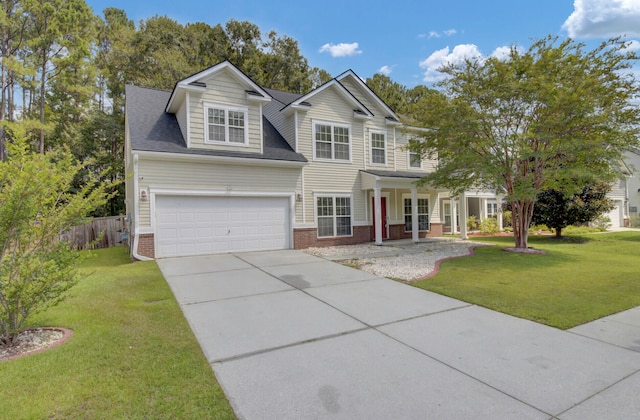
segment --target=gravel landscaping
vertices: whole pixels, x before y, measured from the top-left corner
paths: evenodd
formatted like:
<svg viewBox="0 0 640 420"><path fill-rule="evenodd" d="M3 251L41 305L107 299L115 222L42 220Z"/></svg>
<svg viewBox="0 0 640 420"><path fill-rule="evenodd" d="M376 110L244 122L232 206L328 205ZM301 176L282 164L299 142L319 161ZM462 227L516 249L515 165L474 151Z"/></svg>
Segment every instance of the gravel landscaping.
<svg viewBox="0 0 640 420"><path fill-rule="evenodd" d="M407 281L414 281L435 274L441 261L448 259L472 254L474 247L487 245L482 243L446 238L434 238L415 244L409 241L389 241L380 246L370 243L366 244L343 246L309 248L304 251L310 254L325 258L348 265L379 276Z"/></svg>

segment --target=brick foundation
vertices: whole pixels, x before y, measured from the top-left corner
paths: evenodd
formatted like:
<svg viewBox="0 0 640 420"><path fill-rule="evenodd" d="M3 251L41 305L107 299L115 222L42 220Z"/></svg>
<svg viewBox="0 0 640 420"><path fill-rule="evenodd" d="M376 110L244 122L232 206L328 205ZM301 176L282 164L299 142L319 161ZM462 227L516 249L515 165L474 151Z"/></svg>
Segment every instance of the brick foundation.
<svg viewBox="0 0 640 420"><path fill-rule="evenodd" d="M140 234L138 240L138 248L137 250L139 255L151 258L155 258L154 238L154 234Z"/></svg>
<svg viewBox="0 0 640 420"><path fill-rule="evenodd" d="M400 224L396 225L389 225L389 235L391 240L398 239L412 239L412 232L405 232L404 227L405 229L405 224ZM419 232L419 238L435 237L439 237L443 236L443 224L439 223L430 223L430 230L425 232Z"/></svg>
<svg viewBox="0 0 640 420"><path fill-rule="evenodd" d="M310 247L323 247L341 245L352 245L374 241L375 232L373 226L357 226L353 228L353 236L347 237L317 238L317 228L294 229L294 249L304 249ZM389 226L389 240L402 239L412 239L412 232L404 232L404 224ZM420 238L435 237L439 237L443 236L443 224L433 223L430 226L430 231L418 233Z"/></svg>
<svg viewBox="0 0 640 420"><path fill-rule="evenodd" d="M315 228L294 229L294 249L303 249L311 247L323 247L341 245L351 245L370 242L371 226L353 226L353 236L345 237L317 238L317 229Z"/></svg>

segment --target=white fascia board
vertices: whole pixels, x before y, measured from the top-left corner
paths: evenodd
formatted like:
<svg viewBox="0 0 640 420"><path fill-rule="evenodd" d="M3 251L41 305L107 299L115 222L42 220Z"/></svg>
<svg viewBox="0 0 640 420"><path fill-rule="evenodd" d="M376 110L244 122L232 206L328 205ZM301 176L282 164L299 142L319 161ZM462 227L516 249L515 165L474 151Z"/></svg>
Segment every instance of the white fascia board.
<svg viewBox="0 0 640 420"><path fill-rule="evenodd" d="M365 92L367 92L371 99L397 120L398 118L394 111L385 104L364 82L357 74L351 70L348 70L336 77L337 81L341 81L350 76Z"/></svg>
<svg viewBox="0 0 640 420"><path fill-rule="evenodd" d="M308 162L304 162L277 160L247 158L223 156L203 155L197 155L176 153L164 152L140 151L135 151L142 158L147 158L153 160L178 161L197 161L214 162L224 164L250 166L264 166L271 167L275 166L284 167L302 167L308 165Z"/></svg>

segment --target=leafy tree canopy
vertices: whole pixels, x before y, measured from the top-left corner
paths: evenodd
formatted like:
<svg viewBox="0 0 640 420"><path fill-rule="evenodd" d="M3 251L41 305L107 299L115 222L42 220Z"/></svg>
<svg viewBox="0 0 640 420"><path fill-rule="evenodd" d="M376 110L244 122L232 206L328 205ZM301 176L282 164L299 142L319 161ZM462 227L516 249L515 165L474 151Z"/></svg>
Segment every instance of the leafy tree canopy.
<svg viewBox="0 0 640 420"><path fill-rule="evenodd" d="M462 66L450 65L441 70L449 76L440 83L441 93L424 95L416 105L421 124L429 130L416 134L409 147L424 156L438 159L438 170L424 178L423 182L447 188L456 193L475 188L495 191L506 196L513 210L514 235L517 248L527 248L527 232L533 215L534 203L539 192L546 189L557 189L570 194L581 190L585 179L612 180L614 175L611 163L620 159L624 151L638 144L640 112L634 101L638 99L639 87L629 69L637 57L622 40L612 39L589 51L581 44L569 39L561 42L555 37L547 37L536 42L525 52L513 46L507 59L467 59Z"/></svg>
<svg viewBox="0 0 640 420"><path fill-rule="evenodd" d="M607 194L611 189L610 184L601 182L599 183L591 183L585 186L580 192L567 195L560 191L552 189L540 191L536 199L532 223L537 224L543 224L554 229L556 238L562 238L562 229L567 226L579 223L585 223L593 221L605 213L613 209L613 204L611 200L607 198Z"/></svg>

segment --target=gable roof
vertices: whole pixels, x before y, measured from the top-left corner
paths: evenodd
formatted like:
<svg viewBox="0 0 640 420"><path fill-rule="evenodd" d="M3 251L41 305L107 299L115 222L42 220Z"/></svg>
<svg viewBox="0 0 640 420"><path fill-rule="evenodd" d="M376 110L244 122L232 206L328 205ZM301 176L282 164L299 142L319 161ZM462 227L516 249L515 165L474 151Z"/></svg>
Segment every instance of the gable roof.
<svg viewBox="0 0 640 420"><path fill-rule="evenodd" d="M300 162L307 162L306 158L293 150L282 136L267 119L263 117L263 154L255 153L234 151L187 148L186 144L175 115L165 111L165 107L172 94L170 91L126 85L126 112L132 150L211 156L233 157L255 159Z"/></svg>
<svg viewBox="0 0 640 420"><path fill-rule="evenodd" d="M226 60L194 74L176 83L166 105L166 112L176 112L178 103L182 100L186 91L196 91L201 92L206 89L206 84L204 80L221 71L228 70L239 83L244 86L247 96L253 100L264 102L269 102L272 98L266 91L230 62Z"/></svg>
<svg viewBox="0 0 640 420"><path fill-rule="evenodd" d="M393 110L371 89L364 82L353 70L349 69L336 77L335 80L340 82L347 78L349 78L355 81L356 85L358 85L363 92L371 97L374 103L381 107L387 114L385 116L388 120L398 122L399 119Z"/></svg>
<svg viewBox="0 0 640 420"><path fill-rule="evenodd" d="M299 109L309 109L311 106L308 101L314 96L333 86L347 103L354 107L354 112L358 115L364 118L371 118L375 115L363 104L336 79L333 79L304 95L299 96L297 99L293 100L280 109L280 111L287 112L288 110Z"/></svg>

